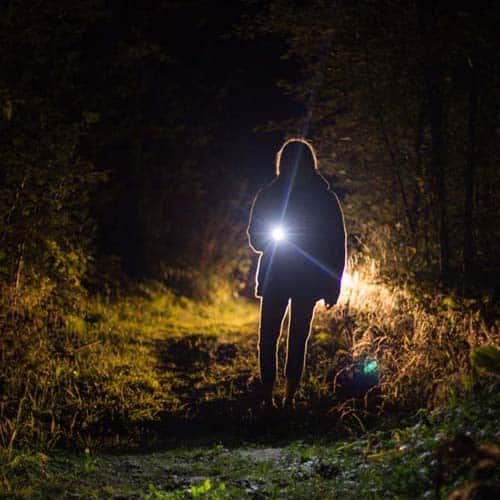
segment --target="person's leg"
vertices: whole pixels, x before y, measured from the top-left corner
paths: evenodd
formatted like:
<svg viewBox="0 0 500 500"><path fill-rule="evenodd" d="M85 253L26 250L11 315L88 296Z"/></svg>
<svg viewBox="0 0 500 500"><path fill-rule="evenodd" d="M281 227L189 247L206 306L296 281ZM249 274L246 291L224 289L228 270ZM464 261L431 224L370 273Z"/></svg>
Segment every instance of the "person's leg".
<svg viewBox="0 0 500 500"><path fill-rule="evenodd" d="M272 394L276 377L277 353L277 345L281 330L282 323L288 303L288 297L282 295L267 293L261 300L261 316L259 332L259 367L263 393L263 397L267 402L272 403Z"/></svg>
<svg viewBox="0 0 500 500"><path fill-rule="evenodd" d="M291 299L290 310L290 328L287 345L287 355L285 372L286 378L286 388L284 406L293 406L295 393L299 385L304 368L307 344L316 300L309 298L295 297Z"/></svg>

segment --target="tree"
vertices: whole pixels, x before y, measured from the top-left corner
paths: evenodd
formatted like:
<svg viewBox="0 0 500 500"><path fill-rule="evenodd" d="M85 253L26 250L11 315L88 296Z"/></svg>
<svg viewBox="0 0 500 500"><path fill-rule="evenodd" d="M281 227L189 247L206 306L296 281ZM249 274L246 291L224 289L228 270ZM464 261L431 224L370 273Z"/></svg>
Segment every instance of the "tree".
<svg viewBox="0 0 500 500"><path fill-rule="evenodd" d="M494 26L500 17L497 6L489 4L486 17L483 4L465 8L443 2L409 1L311 2L307 4L278 0L269 3L245 28L252 36L273 33L288 41L286 57L296 59L303 67L301 78L282 82L282 87L304 103L304 120L287 124L288 130L307 134L319 145L322 166L332 175L338 187L346 192L345 204L350 232L358 235L379 259L385 260L384 267L400 275L411 271L430 278L437 276L443 285L469 288L474 277L479 285L479 275L470 271L477 266L479 256L499 246L486 219L479 216L476 207L488 201L493 205L491 192L480 197L475 185L479 162L484 162L480 172L490 185L498 186L499 173L487 166L497 156L492 123L486 115L499 104L493 87L500 69L494 55L499 46ZM478 88L477 83L486 71L490 77L487 84Z"/></svg>
<svg viewBox="0 0 500 500"><path fill-rule="evenodd" d="M28 2L12 2L5 3L0 21L0 59L2 63L2 73L0 77L0 100L3 110L0 126L0 162L2 166L0 197L0 272L3 279L19 288L24 274L36 287L47 276L60 286L78 287L89 262L88 252L93 224L89 214L89 200L94 186L103 177L79 152L80 139L87 131L86 119L68 102L78 85L73 61L82 55L75 46L82 34L78 27L82 21L92 22L86 9L88 2L81 2L77 8L63 9L55 2L46 2L42 8L36 8Z"/></svg>

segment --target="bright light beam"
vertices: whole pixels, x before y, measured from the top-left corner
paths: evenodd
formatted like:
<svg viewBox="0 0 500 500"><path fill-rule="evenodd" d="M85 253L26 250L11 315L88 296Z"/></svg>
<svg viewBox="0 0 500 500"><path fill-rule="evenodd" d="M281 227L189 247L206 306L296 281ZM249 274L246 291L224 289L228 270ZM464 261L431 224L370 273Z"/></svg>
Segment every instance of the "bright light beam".
<svg viewBox="0 0 500 500"><path fill-rule="evenodd" d="M309 261L317 266L325 272L332 277L337 278L338 278L338 274L333 271L325 265L316 259L308 253L292 242L290 242L291 245Z"/></svg>
<svg viewBox="0 0 500 500"><path fill-rule="evenodd" d="M284 231L283 227L279 226L277 226L273 228L271 234L274 240L278 242L281 241L283 241L286 237L285 231Z"/></svg>

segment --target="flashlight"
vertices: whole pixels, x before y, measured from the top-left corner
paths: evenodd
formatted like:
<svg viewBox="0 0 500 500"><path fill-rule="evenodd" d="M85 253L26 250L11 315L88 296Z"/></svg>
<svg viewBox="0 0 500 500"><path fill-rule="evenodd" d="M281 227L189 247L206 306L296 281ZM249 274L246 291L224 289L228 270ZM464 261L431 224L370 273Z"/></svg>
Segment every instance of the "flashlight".
<svg viewBox="0 0 500 500"><path fill-rule="evenodd" d="M285 238L285 234L284 230L281 226L277 226L273 228L271 232L272 237L276 242L283 241Z"/></svg>

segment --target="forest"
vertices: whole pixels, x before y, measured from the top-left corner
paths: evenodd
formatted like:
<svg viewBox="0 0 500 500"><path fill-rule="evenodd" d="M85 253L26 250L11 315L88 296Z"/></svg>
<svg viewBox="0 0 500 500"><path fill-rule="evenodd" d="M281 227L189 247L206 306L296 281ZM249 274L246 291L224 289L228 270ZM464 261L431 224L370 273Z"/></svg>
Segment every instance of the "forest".
<svg viewBox="0 0 500 500"><path fill-rule="evenodd" d="M236 0L216 3L205 0L130 2L114 0L43 1L5 0L0 7L0 498L39 498L497 498L500 493L500 199L500 5L489 1L466 4L441 0ZM275 178L275 156L285 139L298 136L308 139L316 150L319 169L341 202L347 235L347 262L339 301L332 309L316 306L303 381L294 411L268 414L255 408L251 396L258 386L259 300L253 296L258 256L249 247L246 229L256 191ZM278 364L284 366L286 335L281 336Z"/></svg>

